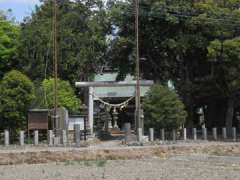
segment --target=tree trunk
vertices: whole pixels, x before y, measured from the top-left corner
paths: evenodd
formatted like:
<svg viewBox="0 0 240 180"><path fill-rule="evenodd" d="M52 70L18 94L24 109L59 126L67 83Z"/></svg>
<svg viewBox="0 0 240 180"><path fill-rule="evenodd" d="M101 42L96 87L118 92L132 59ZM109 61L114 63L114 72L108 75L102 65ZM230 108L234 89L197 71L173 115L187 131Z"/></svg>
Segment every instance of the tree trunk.
<svg viewBox="0 0 240 180"><path fill-rule="evenodd" d="M228 131L228 134L230 134L232 126L233 117L234 113L234 99L233 97L229 97L227 104L227 109L225 121L225 124Z"/></svg>

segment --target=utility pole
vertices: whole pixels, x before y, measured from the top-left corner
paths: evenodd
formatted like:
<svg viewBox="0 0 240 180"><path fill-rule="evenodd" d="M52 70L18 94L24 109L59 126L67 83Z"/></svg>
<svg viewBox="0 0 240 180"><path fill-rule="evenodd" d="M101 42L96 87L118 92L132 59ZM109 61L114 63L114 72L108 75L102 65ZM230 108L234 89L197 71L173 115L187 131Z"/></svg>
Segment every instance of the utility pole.
<svg viewBox="0 0 240 180"><path fill-rule="evenodd" d="M143 128L143 122L141 122L140 111L141 106L140 87L140 71L139 54L139 0L135 0L135 32L136 38L135 36L136 50L136 84L136 92L135 96L136 100L135 119L135 127L137 132L138 128Z"/></svg>
<svg viewBox="0 0 240 180"><path fill-rule="evenodd" d="M58 39L57 32L57 8L58 10L57 0L53 0L53 18L52 22L53 40L53 67L54 85L54 108L53 127L56 131L57 123L57 119L58 121L57 114L57 103L58 105L57 96L57 88L58 70L58 52L57 37Z"/></svg>

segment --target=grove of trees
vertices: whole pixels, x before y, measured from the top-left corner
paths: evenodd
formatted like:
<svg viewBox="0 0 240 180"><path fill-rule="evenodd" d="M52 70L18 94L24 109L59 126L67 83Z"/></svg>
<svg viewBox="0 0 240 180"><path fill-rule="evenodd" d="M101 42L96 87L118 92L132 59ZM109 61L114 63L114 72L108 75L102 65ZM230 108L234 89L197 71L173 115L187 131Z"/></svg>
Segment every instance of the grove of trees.
<svg viewBox="0 0 240 180"><path fill-rule="evenodd" d="M204 107L207 126L228 126L237 125L235 119L234 114L239 108L239 71L240 73L239 59L240 55L239 50L240 1L236 0L207 0L203 1L175 0L170 1L166 0L140 0L140 14L139 18L140 24L139 28L140 32L140 53L142 77L146 79L152 79L166 85L170 79L184 103L188 114L186 125L191 126L197 122L196 112L197 108ZM108 6L110 10L110 18L113 26L116 30L116 38L112 41L108 56L112 66L120 68L120 78L129 72L134 73L135 50L134 27L134 4L132 0L122 1L109 1Z"/></svg>
<svg viewBox="0 0 240 180"><path fill-rule="evenodd" d="M175 91L179 108L185 107L186 119L185 126L192 126L197 124L198 117L196 113L198 108L204 107L206 122L207 127L216 126L225 126L229 127L238 125L235 115L240 109L240 80L240 0L139 0L139 22L140 64L141 78L153 80L165 87L171 80ZM75 1L65 0L58 0L57 28L58 34L57 38L59 55L59 78L62 79L61 89L65 89L70 97L63 93L63 104L75 112L80 103L77 99L78 94L74 90L74 81L91 80L94 74L98 72L102 65L107 65L114 69L118 68L119 80L129 73L135 75L135 25L134 0L110 0L106 1L100 0L79 0ZM52 0L44 0L34 11L19 24L7 18L4 14L0 13L0 69L1 89L6 95L1 97L0 102L10 101L7 96L17 96L13 93L25 93L25 90L15 91L8 94L8 88L11 84L10 78L18 82L21 88L25 88L11 73L20 72L27 75L35 88L34 93L37 98L26 98L32 102L23 107L18 100L14 100L15 107L10 110L14 113L19 113L26 112L26 108L51 107L51 80L53 72L52 21ZM10 112L1 104L1 121L12 116ZM149 101L151 106L161 108L161 102L153 102ZM49 97L41 90L48 90ZM155 118L159 118L163 115L158 114ZM11 71L10 76L8 72L14 69L19 71ZM39 98L46 101L37 100Z"/></svg>

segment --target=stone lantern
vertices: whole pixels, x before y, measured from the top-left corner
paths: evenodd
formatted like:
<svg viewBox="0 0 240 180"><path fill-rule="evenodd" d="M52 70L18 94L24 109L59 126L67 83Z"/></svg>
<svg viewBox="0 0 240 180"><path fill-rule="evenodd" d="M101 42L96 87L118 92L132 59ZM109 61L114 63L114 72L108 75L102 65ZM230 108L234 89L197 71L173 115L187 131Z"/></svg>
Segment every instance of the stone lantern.
<svg viewBox="0 0 240 180"><path fill-rule="evenodd" d="M205 128L205 119L204 114L203 107L202 107L198 109L197 113L199 116L199 124L200 124L202 128Z"/></svg>

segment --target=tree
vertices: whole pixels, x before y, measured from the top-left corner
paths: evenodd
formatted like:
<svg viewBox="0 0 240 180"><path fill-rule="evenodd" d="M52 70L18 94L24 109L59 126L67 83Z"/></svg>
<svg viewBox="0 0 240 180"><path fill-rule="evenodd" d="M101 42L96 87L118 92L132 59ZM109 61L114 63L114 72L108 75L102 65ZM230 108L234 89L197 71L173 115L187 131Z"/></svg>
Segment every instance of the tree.
<svg viewBox="0 0 240 180"><path fill-rule="evenodd" d="M106 35L108 31L108 26L107 19L105 19L105 13L102 2L98 0L76 1L64 0L66 1L59 1L57 15L57 32L58 58L58 67L59 77L65 80L69 80L71 84L80 80L87 80L92 74L98 70L99 66L104 60L105 51L107 47L106 42ZM52 1L43 1L42 5L36 8L31 17L26 18L24 22L21 25L20 42L18 48L19 56L21 60L18 67L28 74L31 79L41 82L43 79L51 77L53 69L52 58L53 51L52 44Z"/></svg>
<svg viewBox="0 0 240 180"><path fill-rule="evenodd" d="M26 122L27 112L31 105L35 97L34 92L34 86L30 79L25 75L18 71L14 70L11 71L5 74L0 84L0 92L1 90L0 99L0 119L1 129L9 129L15 132L16 131L20 129L26 129Z"/></svg>
<svg viewBox="0 0 240 180"><path fill-rule="evenodd" d="M177 94L173 91L159 84L154 84L151 88L146 97L144 100L145 122L147 127L153 127L157 129L164 128L178 128L182 125L184 125L186 118L187 114L184 108L184 105L179 98Z"/></svg>
<svg viewBox="0 0 240 180"><path fill-rule="evenodd" d="M206 117L208 120L218 119L215 125L221 124L218 121L224 121L223 117L228 106L225 102L229 96L222 90L226 89L227 79L231 78L230 73L226 73L227 78L222 77L224 73L223 69L229 68L229 66L237 68L230 60L237 59L229 55L227 67L225 60L219 60L226 58L225 53L225 49L218 51L218 57L216 61L209 60L209 52L213 47L214 41L221 42L239 37L240 33L239 28L240 22L239 5L239 1L232 0L218 1L213 0L203 1L186 1L188 0L179 1L175 0L171 1L165 0L157 1L141 0L140 5L139 26L140 58L145 60L140 62L142 78L155 80L165 84L171 79L179 95L182 99L188 112L187 125L192 126L195 118L194 114L197 107L206 106L211 107L217 101L223 103L224 108L220 117L214 116L209 117L210 114L220 114L209 109L217 109L217 107L213 108L207 108ZM129 72L133 74L135 65L134 9L133 2L131 0L122 2L116 1L110 1L109 8L110 19L113 25L113 33L114 37L110 45L108 59L110 63L114 67L119 67L121 77ZM225 121L232 119L233 111L226 111L232 112L227 114ZM232 54L237 54L238 52L235 47ZM239 73L231 73L237 76ZM220 58L219 54L224 55Z"/></svg>
<svg viewBox="0 0 240 180"><path fill-rule="evenodd" d="M81 103L79 98L77 97L76 96L73 89L68 81L60 80L58 78L57 94L57 98L58 106L60 107L62 106L66 108L71 112L79 112ZM45 108L53 108L54 106L54 79L45 79L42 83L42 88L41 86L42 92L42 93L40 97L38 99L38 104L40 104Z"/></svg>
<svg viewBox="0 0 240 180"><path fill-rule="evenodd" d="M17 51L16 49L18 40L19 30L19 26L10 21L0 12L0 77L1 79L4 74L4 73L8 71L13 67L15 66L17 61L16 59Z"/></svg>
<svg viewBox="0 0 240 180"><path fill-rule="evenodd" d="M194 109L194 102L193 98L194 90L193 82L195 78L204 76L209 73L206 56L206 49L208 41L195 28L195 22L191 22L191 16L194 12L193 3L190 1L169 1L165 0L161 1L154 1L142 0L140 3L139 27L140 57L140 68L142 78L158 81L165 85L170 80L172 81L179 94L182 98L188 112L188 122L192 121ZM133 1L117 2L117 3L112 2L109 7L112 23L118 30L111 44L109 55L109 60L113 67L119 67L120 75L130 73L134 74L135 70L135 59L134 14ZM182 15L187 14L187 18ZM119 14L125 14L123 16Z"/></svg>
<svg viewBox="0 0 240 180"><path fill-rule="evenodd" d="M239 100L238 97L239 92L240 88L240 82L239 78L240 74L240 39L238 36L237 38L224 40L223 42L219 41L220 40L215 40L211 42L208 48L208 56L210 60L216 62L215 75L217 79L216 83L222 88L220 89L223 95L227 99L226 118L225 124L228 128L229 129L231 128L233 124L232 122L234 113L234 109L236 101Z"/></svg>

